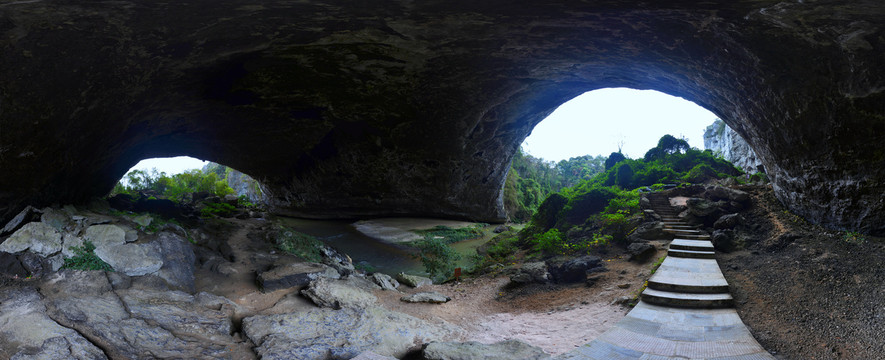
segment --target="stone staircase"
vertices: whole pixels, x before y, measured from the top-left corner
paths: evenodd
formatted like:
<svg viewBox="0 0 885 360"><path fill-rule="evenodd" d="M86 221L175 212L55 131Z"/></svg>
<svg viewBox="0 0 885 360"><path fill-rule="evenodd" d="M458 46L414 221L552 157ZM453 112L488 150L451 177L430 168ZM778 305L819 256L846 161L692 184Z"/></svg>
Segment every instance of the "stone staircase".
<svg viewBox="0 0 885 360"><path fill-rule="evenodd" d="M665 230L675 236L668 249L667 257L655 273L649 280L647 289L640 296L641 300L651 304L674 307L693 308L724 308L733 306L733 299L729 292L728 284L721 272L715 259L715 251L709 235L682 221L670 205L669 198L661 194L652 193L648 195L652 208L661 218Z"/></svg>
<svg viewBox="0 0 885 360"><path fill-rule="evenodd" d="M664 194L652 193L647 195L655 212L661 216L665 229L676 237L670 244L667 257L649 280L647 288L641 293L639 303L620 321L596 339L568 353L557 356L556 360L627 360L700 359L723 360L771 360L775 359L758 344L733 308L733 299L729 292L728 284L719 268L709 235L681 221L670 205L668 198Z"/></svg>

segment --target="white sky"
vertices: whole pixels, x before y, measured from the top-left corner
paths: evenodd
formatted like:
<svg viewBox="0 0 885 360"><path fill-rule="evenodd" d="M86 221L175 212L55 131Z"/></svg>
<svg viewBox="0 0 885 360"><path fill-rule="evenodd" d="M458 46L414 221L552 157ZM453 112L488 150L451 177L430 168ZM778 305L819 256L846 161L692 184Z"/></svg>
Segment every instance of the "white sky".
<svg viewBox="0 0 885 360"><path fill-rule="evenodd" d="M538 124L523 144L523 148L532 155L550 161L557 161L583 155L607 155L617 150L618 142L623 140L623 153L631 158L641 158L665 134L686 138L691 146L703 149L703 130L718 117L712 113L692 102L655 91L618 88L610 88L588 92L563 104L547 118ZM170 175L201 168L209 162L184 156L169 158L156 158L143 160L131 169L149 170L155 168Z"/></svg>
<svg viewBox="0 0 885 360"><path fill-rule="evenodd" d="M163 158L154 158L142 160L128 171L127 173L135 169L144 170L150 170L154 168L161 172L166 172L167 175L171 175L181 173L187 170L194 169L201 169L204 165L208 164L208 161L203 161L195 158L184 156L177 156L179 157Z"/></svg>
<svg viewBox="0 0 885 360"><path fill-rule="evenodd" d="M717 116L692 102L656 91L619 88L606 88L585 93L563 104L548 117L537 125L523 144L524 150L533 156L556 162L573 157L585 155L607 155L618 150L618 142L623 140L622 153L631 158L640 158L651 148L656 146L659 139L667 133L678 138L684 136L692 147L703 149L703 134L705 127L713 123Z"/></svg>

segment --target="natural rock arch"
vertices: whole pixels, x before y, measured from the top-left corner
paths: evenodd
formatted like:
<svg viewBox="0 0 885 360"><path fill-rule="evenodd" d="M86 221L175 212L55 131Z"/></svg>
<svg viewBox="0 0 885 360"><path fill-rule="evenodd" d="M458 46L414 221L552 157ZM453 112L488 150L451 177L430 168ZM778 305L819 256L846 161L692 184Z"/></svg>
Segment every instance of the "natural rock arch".
<svg viewBox="0 0 885 360"><path fill-rule="evenodd" d="M884 232L885 124L885 21L885 4L879 1L717 1L713 2L571 1L536 2L488 1L411 2L403 0L298 2L278 0L257 5L240 1L199 0L186 3L7 2L0 5L0 217L5 220L28 203L75 202L105 192L132 164L146 157L189 155L227 164L262 179L280 210L317 217L412 214L495 220L503 218L500 193L509 158L530 129L561 103L583 92L605 87L653 89L688 99L715 112L751 144L773 176L777 196L795 211L813 221L840 228Z"/></svg>

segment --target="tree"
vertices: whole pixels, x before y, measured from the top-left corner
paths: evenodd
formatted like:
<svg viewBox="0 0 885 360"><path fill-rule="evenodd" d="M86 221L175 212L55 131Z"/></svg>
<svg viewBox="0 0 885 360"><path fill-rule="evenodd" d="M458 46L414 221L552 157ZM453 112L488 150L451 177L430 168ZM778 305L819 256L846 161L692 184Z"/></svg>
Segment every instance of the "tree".
<svg viewBox="0 0 885 360"><path fill-rule="evenodd" d="M622 153L618 152L614 152L610 154L608 158L605 162L605 170L608 170L612 168L618 163L624 160L626 160L626 158Z"/></svg>

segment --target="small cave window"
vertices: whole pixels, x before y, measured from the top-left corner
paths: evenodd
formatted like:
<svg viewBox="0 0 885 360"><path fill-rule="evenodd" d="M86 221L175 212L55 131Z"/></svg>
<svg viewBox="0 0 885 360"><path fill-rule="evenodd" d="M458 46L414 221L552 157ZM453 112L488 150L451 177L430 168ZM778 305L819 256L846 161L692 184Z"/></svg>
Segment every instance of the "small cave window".
<svg viewBox="0 0 885 360"><path fill-rule="evenodd" d="M265 204L266 198L260 183L248 175L224 165L186 156L144 159L130 169L115 185L108 197L112 197L121 194L139 198L167 199L177 202L193 202L196 197L217 196L221 198L235 196L240 201L247 204Z"/></svg>

